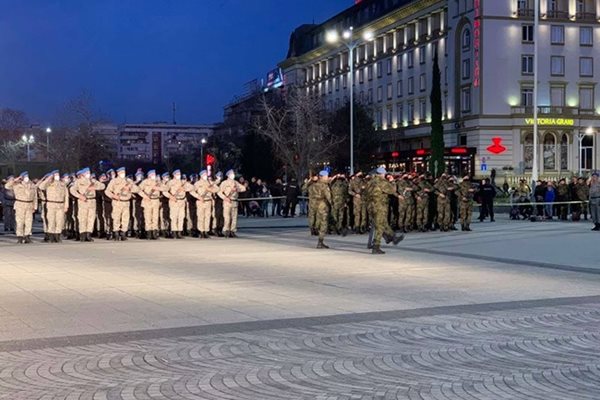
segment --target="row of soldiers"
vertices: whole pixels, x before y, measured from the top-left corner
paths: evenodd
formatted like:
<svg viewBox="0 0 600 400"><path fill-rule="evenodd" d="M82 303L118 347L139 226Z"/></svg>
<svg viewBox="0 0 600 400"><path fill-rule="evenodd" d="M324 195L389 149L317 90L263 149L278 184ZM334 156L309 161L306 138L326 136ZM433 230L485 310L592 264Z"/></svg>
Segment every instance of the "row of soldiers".
<svg viewBox="0 0 600 400"><path fill-rule="evenodd" d="M437 180L428 174L421 175L411 174L397 175L387 174L384 168L379 168L368 175L358 172L348 180L344 173L330 177L326 170L304 181L302 190L308 194L309 202L309 226L313 235L319 236L318 248L326 248L323 242L324 234L334 232L345 235L351 225L358 234L374 230L374 236L384 237L388 242L394 241L392 227L404 233L417 229L422 232L439 228L443 232L455 230L455 221L460 217L462 231L471 231L472 213L476 189L466 175L459 184L454 177L443 173ZM374 239L372 248L374 254L381 254L380 240Z"/></svg>
<svg viewBox="0 0 600 400"><path fill-rule="evenodd" d="M201 171L197 180L187 180L178 169L171 174L166 173L159 176L154 169L145 174L139 170L134 177L126 175L125 167L109 171L96 178L87 167L74 174L61 175L57 169L34 183L26 171L17 177L9 176L2 190L5 230L15 229L18 243L31 243L33 216L39 205L46 242L62 242L62 235L87 242L93 241L92 234L114 240L127 240L127 233L153 240L158 239L161 233L166 237L183 239L185 231L195 230L200 238L209 238L209 233L227 237L236 237L238 204L238 195L247 189L235 179L235 171L229 170L224 176L219 172L212 178L206 170Z"/></svg>

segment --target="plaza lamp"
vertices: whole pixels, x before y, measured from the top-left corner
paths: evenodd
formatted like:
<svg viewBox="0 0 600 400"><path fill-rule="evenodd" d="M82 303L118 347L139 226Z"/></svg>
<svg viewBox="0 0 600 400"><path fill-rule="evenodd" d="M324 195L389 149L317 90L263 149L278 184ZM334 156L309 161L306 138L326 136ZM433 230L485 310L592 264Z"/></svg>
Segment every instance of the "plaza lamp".
<svg viewBox="0 0 600 400"><path fill-rule="evenodd" d="M30 136L24 135L22 137L23 142L26 144L27 148L27 161L30 162L31 160L30 145L34 143L35 141L35 139L33 135L28 135Z"/></svg>
<svg viewBox="0 0 600 400"><path fill-rule="evenodd" d="M354 103L354 50L365 41L372 41L374 37L373 33L370 31L365 31L361 37L355 37L353 26L348 29L343 31L341 35L335 30L328 31L326 34L326 41L331 44L343 44L349 49L348 63L350 67L350 80L349 84L350 92L350 175L354 175Z"/></svg>

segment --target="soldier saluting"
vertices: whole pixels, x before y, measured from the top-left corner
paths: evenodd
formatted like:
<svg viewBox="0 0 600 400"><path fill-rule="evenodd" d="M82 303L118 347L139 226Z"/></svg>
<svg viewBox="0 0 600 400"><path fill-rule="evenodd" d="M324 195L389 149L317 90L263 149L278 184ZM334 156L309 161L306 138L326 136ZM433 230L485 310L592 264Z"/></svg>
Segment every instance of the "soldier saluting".
<svg viewBox="0 0 600 400"><path fill-rule="evenodd" d="M239 193L246 191L246 187L235 180L235 173L232 169L226 172L227 179L221 183L219 190L218 195L223 201L224 225L224 231L225 237L235 238L237 229L238 203L238 199Z"/></svg>
<svg viewBox="0 0 600 400"><path fill-rule="evenodd" d="M219 192L219 187L209 180L207 169L200 172L200 179L194 184L194 190L189 193L196 199L197 221L197 229L201 238L208 239L209 237L208 233L210 229L211 216L213 211L214 204L213 195Z"/></svg>
<svg viewBox="0 0 600 400"><path fill-rule="evenodd" d="M77 199L77 218L79 227L80 241L92 242L91 234L93 230L96 216L96 191L105 189L105 184L104 184L91 177L91 173L89 168L85 168L77 172L77 177L70 189L70 194Z"/></svg>
<svg viewBox="0 0 600 400"><path fill-rule="evenodd" d="M62 242L61 235L65 225L65 217L69 207L69 191L66 182L60 179L60 174L58 170L53 170L38 184L39 190L45 194L46 204L47 231L49 236L49 242L54 243L58 243Z"/></svg>
<svg viewBox="0 0 600 400"><path fill-rule="evenodd" d="M27 170L20 174L18 178L7 181L5 188L14 192L14 200L15 198L14 208L16 224L16 229L17 243L32 243L31 238L33 219L33 215L37 207L37 187L31 182Z"/></svg>
<svg viewBox="0 0 600 400"><path fill-rule="evenodd" d="M139 187L130 179L126 178L126 171L124 167L117 169L117 177L109 182L104 194L112 200L112 221L113 223L112 230L114 234L114 240L119 240L123 241L127 240L126 235L129 226L130 218L130 203L134 193L140 193Z"/></svg>

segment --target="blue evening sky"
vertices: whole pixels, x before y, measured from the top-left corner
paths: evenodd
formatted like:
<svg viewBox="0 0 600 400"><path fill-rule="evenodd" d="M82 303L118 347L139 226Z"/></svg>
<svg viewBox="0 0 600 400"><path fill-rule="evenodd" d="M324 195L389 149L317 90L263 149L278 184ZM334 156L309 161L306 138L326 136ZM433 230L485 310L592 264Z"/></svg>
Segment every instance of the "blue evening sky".
<svg viewBox="0 0 600 400"><path fill-rule="evenodd" d="M177 102L178 123L209 123L222 121L222 107L243 90L243 84L255 78L262 78L286 56L290 32L302 23L321 22L353 4L352 0L23 0L0 0L0 107L23 109L32 121L50 124L63 103L85 90L93 94L98 109L117 123L133 122L171 121L171 102Z"/></svg>

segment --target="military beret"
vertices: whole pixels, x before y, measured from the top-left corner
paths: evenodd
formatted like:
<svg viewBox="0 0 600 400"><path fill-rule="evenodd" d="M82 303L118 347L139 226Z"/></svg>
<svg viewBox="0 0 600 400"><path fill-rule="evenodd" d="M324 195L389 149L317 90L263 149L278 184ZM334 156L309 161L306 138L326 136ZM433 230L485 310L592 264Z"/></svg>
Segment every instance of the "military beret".
<svg viewBox="0 0 600 400"><path fill-rule="evenodd" d="M379 167L376 169L376 173L379 174L386 174L386 169L383 167Z"/></svg>
<svg viewBox="0 0 600 400"><path fill-rule="evenodd" d="M124 172L126 171L125 167L121 167L117 169L117 173L120 172Z"/></svg>
<svg viewBox="0 0 600 400"><path fill-rule="evenodd" d="M235 176L235 171L232 169L231 169L227 171L225 175L229 176L230 174L234 174Z"/></svg>
<svg viewBox="0 0 600 400"><path fill-rule="evenodd" d="M168 178L170 176L168 172L166 172L162 174L161 177L164 178Z"/></svg>
<svg viewBox="0 0 600 400"><path fill-rule="evenodd" d="M177 175L177 174L181 175L181 171L178 169L174 171L173 170L173 175Z"/></svg>
<svg viewBox="0 0 600 400"><path fill-rule="evenodd" d="M147 173L147 176L154 175L156 175L156 172L153 168L151 171L150 169Z"/></svg>
<svg viewBox="0 0 600 400"><path fill-rule="evenodd" d="M19 177L22 178L27 177L29 176L28 171L24 171L20 173Z"/></svg>
<svg viewBox="0 0 600 400"><path fill-rule="evenodd" d="M327 170L323 170L319 172L319 176L323 177L327 177L329 176L329 172Z"/></svg>
<svg viewBox="0 0 600 400"><path fill-rule="evenodd" d="M209 175L208 174L207 170L204 170L200 171L199 175L201 176L205 175Z"/></svg>

